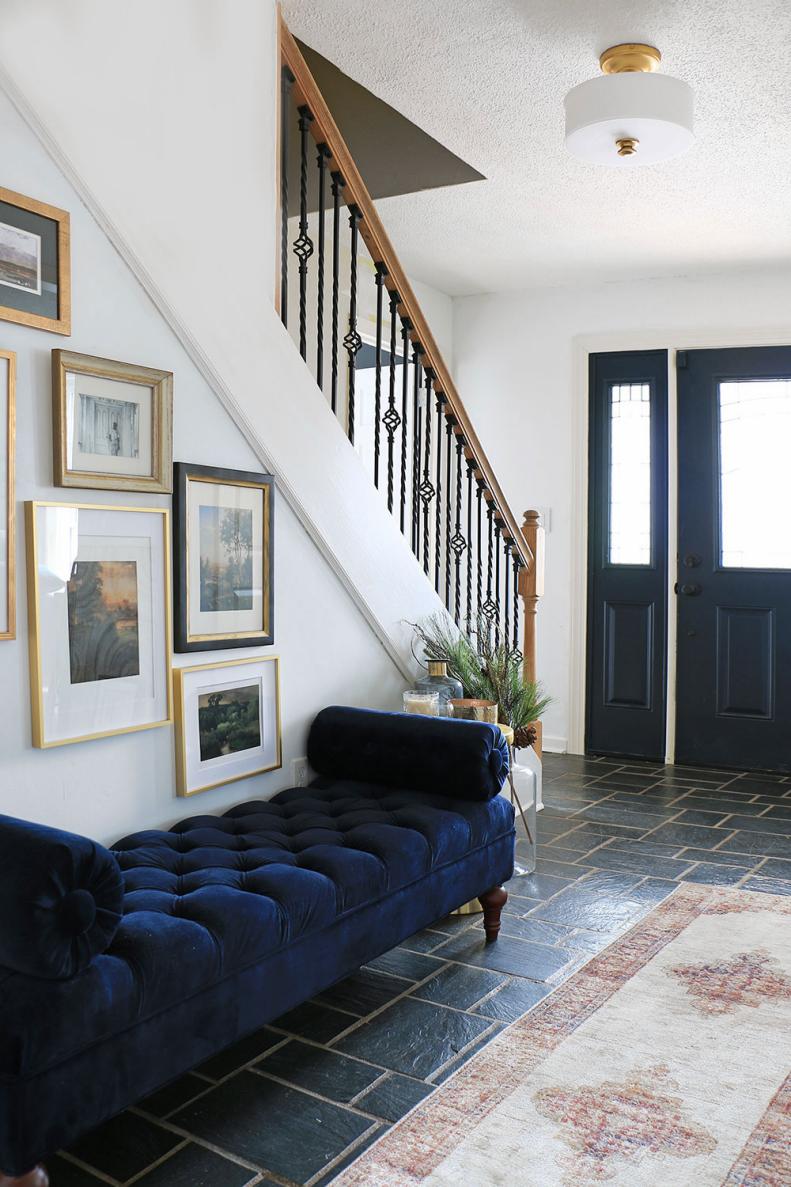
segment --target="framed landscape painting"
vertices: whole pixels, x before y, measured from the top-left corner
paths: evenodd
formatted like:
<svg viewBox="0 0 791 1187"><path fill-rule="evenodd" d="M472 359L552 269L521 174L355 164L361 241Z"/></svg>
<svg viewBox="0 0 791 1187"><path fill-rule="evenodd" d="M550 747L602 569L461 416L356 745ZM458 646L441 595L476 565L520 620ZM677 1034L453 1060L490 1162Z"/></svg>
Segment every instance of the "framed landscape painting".
<svg viewBox="0 0 791 1187"><path fill-rule="evenodd" d="M171 722L169 516L167 509L31 502L26 505L33 744L42 748L164 725Z"/></svg>
<svg viewBox="0 0 791 1187"><path fill-rule="evenodd" d="M172 485L172 427L173 377L171 372L55 349L52 353L53 379L53 465L55 486L133 490L152 493L169 493Z"/></svg>
<svg viewBox="0 0 791 1187"><path fill-rule="evenodd" d="M0 351L0 640L14 639L16 632L15 593L15 479L14 472L16 355L9 351Z"/></svg>
<svg viewBox="0 0 791 1187"><path fill-rule="evenodd" d="M65 211L0 187L0 318L37 328L68 335L71 331L70 265L70 215Z"/></svg>
<svg viewBox="0 0 791 1187"><path fill-rule="evenodd" d="M279 691L279 659L273 656L258 657L174 669L177 789L179 795L187 796L282 766Z"/></svg>
<svg viewBox="0 0 791 1187"><path fill-rule="evenodd" d="M176 652L271 644L274 640L273 611L273 481L270 475L178 463L174 465L174 605Z"/></svg>

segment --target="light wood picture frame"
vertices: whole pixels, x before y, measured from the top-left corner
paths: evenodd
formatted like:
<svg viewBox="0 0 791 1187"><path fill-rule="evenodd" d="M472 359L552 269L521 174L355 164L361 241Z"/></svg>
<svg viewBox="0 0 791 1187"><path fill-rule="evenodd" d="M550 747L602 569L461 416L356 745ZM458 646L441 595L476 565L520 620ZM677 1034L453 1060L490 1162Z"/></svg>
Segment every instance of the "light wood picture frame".
<svg viewBox="0 0 791 1187"><path fill-rule="evenodd" d="M15 422L16 357L15 352L0 350L0 640L11 640L16 638L16 518L15 495Z"/></svg>
<svg viewBox="0 0 791 1187"><path fill-rule="evenodd" d="M173 668L177 793L185 797L280 768L282 763L280 688L280 661L277 655L259 655L240 659Z"/></svg>
<svg viewBox="0 0 791 1187"><path fill-rule="evenodd" d="M57 349L52 351L53 445L53 477L56 486L95 489L129 490L150 493L171 493L172 481L173 372Z"/></svg>
<svg viewBox="0 0 791 1187"><path fill-rule="evenodd" d="M172 724L170 524L169 508L33 501L25 503L26 527L29 653L33 745L42 749Z"/></svg>
<svg viewBox="0 0 791 1187"><path fill-rule="evenodd" d="M0 319L65 335L71 334L70 216L68 212L43 202L0 187Z"/></svg>

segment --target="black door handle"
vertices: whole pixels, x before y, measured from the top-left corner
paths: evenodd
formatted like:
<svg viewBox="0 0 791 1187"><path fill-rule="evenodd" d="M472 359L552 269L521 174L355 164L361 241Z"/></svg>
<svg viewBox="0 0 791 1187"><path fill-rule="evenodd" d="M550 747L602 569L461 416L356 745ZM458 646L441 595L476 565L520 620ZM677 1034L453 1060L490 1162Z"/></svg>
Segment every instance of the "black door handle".
<svg viewBox="0 0 791 1187"><path fill-rule="evenodd" d="M674 591L685 596L697 596L702 592L702 588L699 584L691 583L687 583L680 585L677 582L674 587Z"/></svg>

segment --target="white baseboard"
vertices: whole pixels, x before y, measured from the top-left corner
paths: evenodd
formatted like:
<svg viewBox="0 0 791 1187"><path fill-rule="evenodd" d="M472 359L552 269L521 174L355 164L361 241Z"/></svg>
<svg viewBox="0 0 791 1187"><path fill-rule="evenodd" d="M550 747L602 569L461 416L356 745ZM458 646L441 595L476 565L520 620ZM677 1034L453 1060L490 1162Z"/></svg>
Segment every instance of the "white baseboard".
<svg viewBox="0 0 791 1187"><path fill-rule="evenodd" d="M542 741L542 750L551 753L565 754L568 750L568 742L566 738L556 737L544 735Z"/></svg>

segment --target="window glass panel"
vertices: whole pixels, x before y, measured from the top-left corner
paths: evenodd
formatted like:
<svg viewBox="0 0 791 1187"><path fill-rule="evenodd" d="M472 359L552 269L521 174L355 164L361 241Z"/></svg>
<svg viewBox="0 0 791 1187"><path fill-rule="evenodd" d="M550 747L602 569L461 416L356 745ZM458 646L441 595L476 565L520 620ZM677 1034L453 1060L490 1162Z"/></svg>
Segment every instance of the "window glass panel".
<svg viewBox="0 0 791 1187"><path fill-rule="evenodd" d="M634 383L610 386L610 418L609 551L608 557L610 564L649 565L651 560L651 441L650 388L648 384Z"/></svg>
<svg viewBox="0 0 791 1187"><path fill-rule="evenodd" d="M719 389L720 454L720 551L722 567L791 569L791 379L747 380L720 382Z"/></svg>

